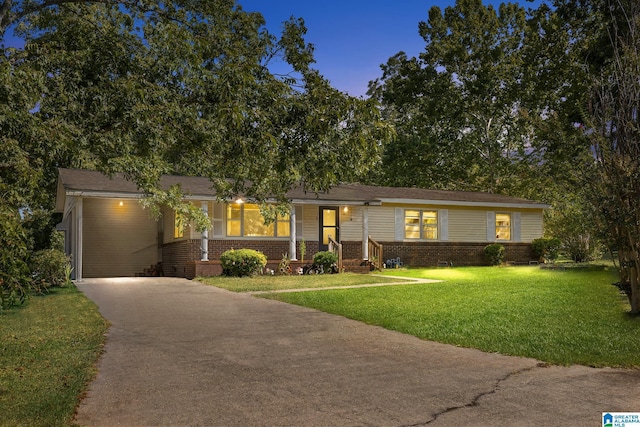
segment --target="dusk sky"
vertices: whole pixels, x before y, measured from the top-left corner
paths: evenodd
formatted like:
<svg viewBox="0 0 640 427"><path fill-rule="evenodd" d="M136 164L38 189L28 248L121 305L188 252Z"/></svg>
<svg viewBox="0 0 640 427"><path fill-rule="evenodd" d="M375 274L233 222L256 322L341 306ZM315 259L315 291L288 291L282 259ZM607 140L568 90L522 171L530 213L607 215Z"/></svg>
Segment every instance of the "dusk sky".
<svg viewBox="0 0 640 427"><path fill-rule="evenodd" d="M380 65L387 62L388 58L403 50L410 56L417 56L425 48L425 43L418 33L418 22L427 20L429 9L435 5L443 8L455 4L455 0L330 0L318 1L296 0L237 0L246 11L259 11L265 17L268 29L273 33L280 35L281 23L291 16L303 18L308 30L306 41L315 45L315 66L325 78L329 79L334 87L355 96L362 96L366 94L368 82L381 76ZM500 5L500 1L491 1L483 0L484 4ZM518 2L526 7L532 7L532 3L524 1Z"/></svg>
<svg viewBox="0 0 640 427"><path fill-rule="evenodd" d="M389 57L402 50L411 56L417 55L424 47L424 43L418 33L418 22L427 19L428 10L434 5L445 6L454 2L419 0L390 1L386 0L336 0L314 1L288 0L238 0L245 11L259 11L265 17L268 29L273 33L280 35L281 23L291 16L303 18L308 30L305 40L315 46L316 69L331 82L334 87L353 96L365 96L369 81L381 76L380 64L385 63Z"/></svg>
<svg viewBox="0 0 640 427"><path fill-rule="evenodd" d="M427 20L429 10L434 4L443 8L455 4L455 0L330 0L318 1L296 0L236 0L245 11L258 11L265 17L268 29L275 35L280 35L282 22L288 20L291 16L304 19L307 30L306 41L314 45L315 68L339 90L354 96L365 96L368 82L381 76L380 65L387 62L388 58L403 50L410 56L417 56L424 48L424 42L418 33L418 22ZM11 35L7 34L6 44L14 45L20 41L11 40ZM488 2L497 6L501 1L492 0ZM531 2L521 1L527 7L531 7Z"/></svg>

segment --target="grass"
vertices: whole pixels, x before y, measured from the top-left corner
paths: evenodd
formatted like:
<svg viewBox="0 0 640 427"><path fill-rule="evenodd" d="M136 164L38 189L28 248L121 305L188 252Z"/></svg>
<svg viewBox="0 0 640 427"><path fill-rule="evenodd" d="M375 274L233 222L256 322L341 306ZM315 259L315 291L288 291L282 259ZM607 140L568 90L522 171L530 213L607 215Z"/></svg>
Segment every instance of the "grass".
<svg viewBox="0 0 640 427"><path fill-rule="evenodd" d="M0 426L69 426L72 422L76 407L83 392L96 373L95 364L101 352L107 325L99 313L96 306L74 287L53 289L45 296L32 297L25 306L0 313L0 409Z"/></svg>
<svg viewBox="0 0 640 427"><path fill-rule="evenodd" d="M383 277L349 273L332 275L328 274L322 275L311 275L271 276L257 276L240 278L219 276L213 277L201 277L196 279L206 284L237 292L268 291L307 288L315 288L341 286L349 286L376 283L387 283L397 281L397 279L387 278Z"/></svg>
<svg viewBox="0 0 640 427"><path fill-rule="evenodd" d="M545 270L535 267L467 267L447 269L406 269L394 270L389 274L445 280L441 283L411 284L388 287L335 290L316 292L269 294L264 297L309 307L435 341L509 355L531 357L551 364L625 367L640 368L640 317L630 315L627 299L611 284L618 278L613 270Z"/></svg>

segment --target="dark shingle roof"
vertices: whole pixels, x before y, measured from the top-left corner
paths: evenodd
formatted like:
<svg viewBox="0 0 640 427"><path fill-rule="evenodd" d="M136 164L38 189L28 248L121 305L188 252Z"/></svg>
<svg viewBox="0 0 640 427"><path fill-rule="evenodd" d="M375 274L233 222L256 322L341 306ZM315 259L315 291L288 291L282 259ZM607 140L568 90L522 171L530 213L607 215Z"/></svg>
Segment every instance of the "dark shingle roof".
<svg viewBox="0 0 640 427"><path fill-rule="evenodd" d="M372 204L389 203L427 203L444 204L448 202L455 204L484 205L541 208L547 208L548 205L533 201L491 193L435 190L417 188L372 186L355 184L343 184L334 187L326 193L305 192L300 189L294 189L288 192L288 197L293 201L341 202L359 204L368 203ZM136 184L127 180L120 174L110 178L100 172L76 169L59 169L59 183L67 194L73 194L90 196L127 195L136 196L142 194ZM161 178L160 187L166 189L173 185L180 184L184 192L193 198L213 198L216 194L207 178L166 175Z"/></svg>

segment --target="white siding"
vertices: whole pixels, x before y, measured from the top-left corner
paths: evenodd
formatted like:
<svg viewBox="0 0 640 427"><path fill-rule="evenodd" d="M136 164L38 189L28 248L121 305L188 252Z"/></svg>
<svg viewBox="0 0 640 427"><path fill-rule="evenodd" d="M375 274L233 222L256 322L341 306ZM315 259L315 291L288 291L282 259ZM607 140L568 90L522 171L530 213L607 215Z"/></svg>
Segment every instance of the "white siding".
<svg viewBox="0 0 640 427"><path fill-rule="evenodd" d="M540 210L539 212L521 212L521 241L528 243L537 238L542 237L543 233L543 214Z"/></svg>
<svg viewBox="0 0 640 427"><path fill-rule="evenodd" d="M375 206L369 206L369 235L375 240L379 242L386 241L395 241L395 207Z"/></svg>
<svg viewBox="0 0 640 427"><path fill-rule="evenodd" d="M219 203L214 202L210 211L210 215L212 222L212 230L210 233L210 238L220 238L224 237L225 233L225 209L226 205Z"/></svg>
<svg viewBox="0 0 640 427"><path fill-rule="evenodd" d="M107 277L134 276L158 262L158 224L140 205L137 200L101 199L95 199L85 198L83 206L83 277Z"/></svg>
<svg viewBox="0 0 640 427"><path fill-rule="evenodd" d="M302 237L307 241L317 241L319 233L319 220L318 216L319 212L318 206L310 205L304 206L303 213L303 233Z"/></svg>
<svg viewBox="0 0 640 427"><path fill-rule="evenodd" d="M340 241L362 241L362 207L353 207L349 206L347 212L344 212L343 208L340 208Z"/></svg>
<svg viewBox="0 0 640 427"><path fill-rule="evenodd" d="M512 217L512 241L515 242L521 242L521 213L519 212L513 212Z"/></svg>
<svg viewBox="0 0 640 427"><path fill-rule="evenodd" d="M449 234L448 232L449 228L448 213L448 209L439 209L438 214L439 232L438 239L441 241L449 241Z"/></svg>
<svg viewBox="0 0 640 427"><path fill-rule="evenodd" d="M448 241L455 242L485 242L487 238L487 222L486 211L481 210L448 209Z"/></svg>

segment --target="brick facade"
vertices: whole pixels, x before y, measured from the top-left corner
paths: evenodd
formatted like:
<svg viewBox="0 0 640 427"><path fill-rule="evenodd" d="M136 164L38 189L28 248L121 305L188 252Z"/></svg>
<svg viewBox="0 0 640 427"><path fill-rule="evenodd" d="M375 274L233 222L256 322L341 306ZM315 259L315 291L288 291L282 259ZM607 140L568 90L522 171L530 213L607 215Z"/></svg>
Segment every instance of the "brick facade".
<svg viewBox="0 0 640 427"><path fill-rule="evenodd" d="M264 253L268 260L281 260L284 254L290 254L289 240L216 240L210 239L208 243L209 253L209 260L215 260L219 259L222 253L230 249L249 249L258 250ZM318 242L305 242L306 246L306 250L305 259L310 259L309 255L315 254L318 249ZM300 242L298 241L296 246L297 258L300 259Z"/></svg>
<svg viewBox="0 0 640 427"><path fill-rule="evenodd" d="M380 242L383 247L383 260L399 258L404 265L420 267L437 266L445 262L450 265L459 266L488 265L484 255L484 248L488 243L430 242ZM501 243L505 248L504 262L527 263L534 259L530 243Z"/></svg>
<svg viewBox="0 0 640 427"><path fill-rule="evenodd" d="M219 275L222 270L217 262L222 253L230 249L251 249L258 250L264 253L269 261L268 268L276 269L284 254L289 254L289 241L279 240L209 240L208 245L209 252L208 256L211 263L201 262L200 240L193 239L174 242L162 245L162 264L164 276L193 278L198 275ZM311 262L313 256L318 250L318 241L306 242L305 264ZM297 257L301 260L300 242L297 242Z"/></svg>
<svg viewBox="0 0 640 427"><path fill-rule="evenodd" d="M219 275L222 271L219 263L220 255L225 251L231 249L253 249L263 252L269 261L268 268L276 269L283 255L289 253L289 241L249 240L209 240L209 262L201 262L200 240L184 240L163 245L163 256L162 263L164 276L170 276L191 278L201 275ZM430 242L380 242L383 247L383 261L399 258L404 265L419 267L437 266L443 263L456 266L487 265L483 251L487 243ZM530 243L502 243L505 247L504 262L525 263L534 260ZM362 259L362 241L343 241L343 259ZM305 264L310 263L319 246L317 241L306 242ZM297 251L299 260L301 256L298 241ZM291 263L297 265L302 263Z"/></svg>
<svg viewBox="0 0 640 427"><path fill-rule="evenodd" d="M201 259L200 246L200 241L195 239L191 240L183 240L162 245L162 266L164 276L177 277L188 277L186 268L187 262Z"/></svg>

